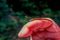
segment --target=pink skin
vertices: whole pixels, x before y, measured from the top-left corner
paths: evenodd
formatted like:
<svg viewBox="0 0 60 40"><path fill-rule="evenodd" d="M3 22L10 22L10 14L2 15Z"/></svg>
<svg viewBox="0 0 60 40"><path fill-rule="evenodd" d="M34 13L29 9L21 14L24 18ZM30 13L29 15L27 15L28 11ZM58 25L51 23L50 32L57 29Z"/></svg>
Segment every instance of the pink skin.
<svg viewBox="0 0 60 40"><path fill-rule="evenodd" d="M45 18L42 20L34 20L30 22L29 22L23 26L23 27L19 33L18 36L20 38L24 38L30 36L30 40L60 40L60 29L58 25L51 19L47 18ZM43 20L45 19L47 19L47 20Z"/></svg>

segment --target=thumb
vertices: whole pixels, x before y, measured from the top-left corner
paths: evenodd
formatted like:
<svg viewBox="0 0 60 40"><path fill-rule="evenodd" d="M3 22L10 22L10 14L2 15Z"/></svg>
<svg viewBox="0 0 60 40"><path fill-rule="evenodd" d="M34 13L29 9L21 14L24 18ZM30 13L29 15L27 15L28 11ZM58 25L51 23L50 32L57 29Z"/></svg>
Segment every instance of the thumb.
<svg viewBox="0 0 60 40"><path fill-rule="evenodd" d="M33 30L37 29L38 27L42 25L42 21L38 20L34 20L36 21L27 22L29 23L25 24L18 34L19 39L20 38L23 38L31 35Z"/></svg>

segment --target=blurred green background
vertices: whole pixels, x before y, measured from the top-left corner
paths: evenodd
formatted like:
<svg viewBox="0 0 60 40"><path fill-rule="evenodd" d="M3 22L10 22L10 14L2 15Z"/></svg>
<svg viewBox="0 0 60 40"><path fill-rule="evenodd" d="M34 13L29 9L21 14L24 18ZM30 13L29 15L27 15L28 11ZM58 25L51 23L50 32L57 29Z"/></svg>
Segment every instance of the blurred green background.
<svg viewBox="0 0 60 40"><path fill-rule="evenodd" d="M0 0L0 40L28 40L26 39L22 39L18 38L17 33L18 35L19 30L23 27L22 26L28 22L30 22L28 21L32 18L38 18L42 17L51 18L59 25L60 25L59 22L60 24L60 8L59 1L57 0L58 1L48 0L50 1L46 0Z"/></svg>

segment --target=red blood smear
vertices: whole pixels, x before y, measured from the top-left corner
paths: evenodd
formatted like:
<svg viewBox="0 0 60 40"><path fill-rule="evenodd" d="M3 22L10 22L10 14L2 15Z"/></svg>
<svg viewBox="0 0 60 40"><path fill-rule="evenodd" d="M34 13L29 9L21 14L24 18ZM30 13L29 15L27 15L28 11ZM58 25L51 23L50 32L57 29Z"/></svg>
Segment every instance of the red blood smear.
<svg viewBox="0 0 60 40"><path fill-rule="evenodd" d="M60 33L58 31L57 33L53 32L49 32L45 31L41 32L37 31L38 32L33 32L32 36L31 34L32 40L56 40L60 38Z"/></svg>
<svg viewBox="0 0 60 40"><path fill-rule="evenodd" d="M34 28L34 26L35 25L31 26L33 25L29 25L32 27L27 28L32 31L32 34L30 34L30 40L60 40L60 28L59 27L53 20L49 19L45 20L45 18L44 18L41 20L42 19L37 18L41 21L43 22L42 23L40 27L39 25L41 24L38 24L38 26L37 25L36 23ZM37 27L38 28L36 29L36 27L36 25ZM34 20L33 19L33 21L34 21ZM35 29L35 30L32 29ZM29 32L30 32L30 31L29 30ZM28 36L27 35L27 37L28 37Z"/></svg>

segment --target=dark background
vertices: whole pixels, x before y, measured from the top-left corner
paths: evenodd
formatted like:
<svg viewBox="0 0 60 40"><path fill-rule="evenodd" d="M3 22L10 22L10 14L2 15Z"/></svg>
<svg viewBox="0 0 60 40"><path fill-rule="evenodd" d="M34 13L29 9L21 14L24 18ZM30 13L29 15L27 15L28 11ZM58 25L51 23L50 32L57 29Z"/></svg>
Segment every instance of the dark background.
<svg viewBox="0 0 60 40"><path fill-rule="evenodd" d="M60 1L56 0L52 1L54 0L0 0L0 40L25 40L26 39L27 40L29 38L22 39L18 38L18 36L17 35L22 26L28 22L30 22L28 21L32 18L37 18L44 17L53 19L59 26L60 24L59 25L60 21Z"/></svg>

